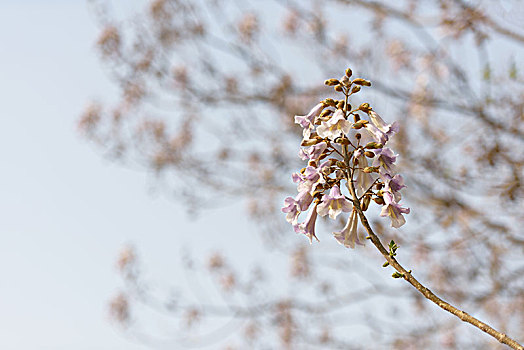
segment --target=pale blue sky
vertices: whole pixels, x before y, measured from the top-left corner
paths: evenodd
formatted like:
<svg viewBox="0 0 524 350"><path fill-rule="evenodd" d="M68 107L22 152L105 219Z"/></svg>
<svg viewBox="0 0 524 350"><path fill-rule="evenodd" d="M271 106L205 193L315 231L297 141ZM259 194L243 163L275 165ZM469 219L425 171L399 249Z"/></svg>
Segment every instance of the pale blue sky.
<svg viewBox="0 0 524 350"><path fill-rule="evenodd" d="M132 343L109 323L107 309L108 300L117 292L120 282L115 267L115 259L121 247L130 242L136 245L153 278L170 284L183 282L177 266L181 247L202 247L198 254L206 254L214 248L222 249L234 234L236 245L254 244L252 235L239 236L237 232L248 227L244 220L236 221L235 230L230 228L231 207L204 215L198 220L189 220L180 203L176 203L150 191L155 182L153 176L104 160L96 149L80 138L76 128L76 120L90 98L110 99L116 92L102 70L93 48L97 29L84 1L14 1L0 0L0 299L0 349L144 349L145 347Z"/></svg>

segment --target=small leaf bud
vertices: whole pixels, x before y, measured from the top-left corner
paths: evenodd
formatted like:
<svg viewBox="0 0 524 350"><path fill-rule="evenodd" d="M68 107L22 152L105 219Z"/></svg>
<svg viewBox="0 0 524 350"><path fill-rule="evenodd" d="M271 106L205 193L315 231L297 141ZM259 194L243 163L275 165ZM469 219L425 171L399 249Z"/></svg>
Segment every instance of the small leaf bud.
<svg viewBox="0 0 524 350"><path fill-rule="evenodd" d="M343 87L340 85L336 85L334 88L334 90L338 92L342 92L343 91Z"/></svg>
<svg viewBox="0 0 524 350"><path fill-rule="evenodd" d="M405 277L403 276L405 275L398 272L396 272L392 274L392 277L396 279L401 278Z"/></svg>
<svg viewBox="0 0 524 350"><path fill-rule="evenodd" d="M375 142L370 142L364 147L367 149L379 149L383 147L383 145L379 143Z"/></svg>
<svg viewBox="0 0 524 350"><path fill-rule="evenodd" d="M371 86L371 82L367 80L359 78L357 78L353 80L353 83L357 85L366 86Z"/></svg>
<svg viewBox="0 0 524 350"><path fill-rule="evenodd" d="M354 86L351 91L353 94L359 92L361 89L361 87L359 86Z"/></svg>
<svg viewBox="0 0 524 350"><path fill-rule="evenodd" d="M382 267L386 267L389 266L389 262L386 261L382 266Z"/></svg>
<svg viewBox="0 0 524 350"><path fill-rule="evenodd" d="M349 68L348 67L345 71L345 74L348 78L352 76L352 70Z"/></svg>
<svg viewBox="0 0 524 350"><path fill-rule="evenodd" d="M340 84L339 80L337 79L329 79L324 82L326 86L332 86Z"/></svg>

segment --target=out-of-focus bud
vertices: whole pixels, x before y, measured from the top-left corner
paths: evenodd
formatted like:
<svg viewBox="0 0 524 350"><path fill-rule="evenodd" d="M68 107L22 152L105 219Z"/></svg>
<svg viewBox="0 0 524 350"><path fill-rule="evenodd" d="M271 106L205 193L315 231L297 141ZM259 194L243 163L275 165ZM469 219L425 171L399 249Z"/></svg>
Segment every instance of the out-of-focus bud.
<svg viewBox="0 0 524 350"><path fill-rule="evenodd" d="M334 88L335 91L337 92L341 92L343 91L343 87L340 85L336 85Z"/></svg>
<svg viewBox="0 0 524 350"><path fill-rule="evenodd" d="M367 80L359 78L357 78L353 80L353 84L364 86L371 86L371 82Z"/></svg>
<svg viewBox="0 0 524 350"><path fill-rule="evenodd" d="M351 91L353 94L359 92L361 89L361 87L359 86L354 86Z"/></svg>
<svg viewBox="0 0 524 350"><path fill-rule="evenodd" d="M345 72L345 74L348 78L352 76L352 70L349 68L347 68Z"/></svg>
<svg viewBox="0 0 524 350"><path fill-rule="evenodd" d="M333 79L329 79L324 82L325 85L330 86L339 85L340 83L341 82L337 79L331 78Z"/></svg>
<svg viewBox="0 0 524 350"><path fill-rule="evenodd" d="M375 167L371 166L372 167L365 167L363 170L364 173L370 173L377 172L379 171L379 167Z"/></svg>
<svg viewBox="0 0 524 350"><path fill-rule="evenodd" d="M356 139L360 140L362 136L360 133L356 133L355 136Z"/></svg>
<svg viewBox="0 0 524 350"><path fill-rule="evenodd" d="M358 121L352 125L352 128L357 129L359 129L363 127L364 126L370 122L366 120L360 120Z"/></svg>
<svg viewBox="0 0 524 350"><path fill-rule="evenodd" d="M365 156L369 158L373 158L375 155L373 152L369 151L365 151L364 154Z"/></svg>
<svg viewBox="0 0 524 350"><path fill-rule="evenodd" d="M348 77L347 76L343 76L340 80L340 83L345 86L346 86L350 85L350 81Z"/></svg>
<svg viewBox="0 0 524 350"><path fill-rule="evenodd" d="M370 142L364 147L367 149L379 149L383 147L384 146L380 143L374 142Z"/></svg>
<svg viewBox="0 0 524 350"><path fill-rule="evenodd" d="M343 110L345 105L345 102L342 100L341 100L337 103L336 108L339 109Z"/></svg>

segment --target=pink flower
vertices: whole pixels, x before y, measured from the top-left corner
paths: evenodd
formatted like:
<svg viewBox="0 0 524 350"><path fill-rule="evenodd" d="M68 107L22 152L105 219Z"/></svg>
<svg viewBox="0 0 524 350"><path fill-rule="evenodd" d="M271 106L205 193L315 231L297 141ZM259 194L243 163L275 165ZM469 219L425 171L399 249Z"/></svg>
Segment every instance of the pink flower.
<svg viewBox="0 0 524 350"><path fill-rule="evenodd" d="M375 157L373 162L373 166L380 167L380 173L384 174L390 174L390 175L394 172L395 168L394 163L398 155L395 155L393 151L389 148L385 147L385 148L371 150L375 153Z"/></svg>
<svg viewBox="0 0 524 350"><path fill-rule="evenodd" d="M384 192L383 197L385 204L382 208L380 215L384 217L389 216L391 220L391 227L398 228L405 224L405 219L402 214L409 214L411 209L401 207L401 205L396 202L393 195L389 192Z"/></svg>
<svg viewBox="0 0 524 350"><path fill-rule="evenodd" d="M315 225L317 217L317 205L316 205L312 208L311 208L305 221L305 222L299 224L295 224L294 226L295 232L300 233L305 235L309 238L310 242L311 243L312 243L313 237L318 241L318 239L315 234Z"/></svg>
<svg viewBox="0 0 524 350"><path fill-rule="evenodd" d="M324 107L323 103L319 103L314 107L311 110L307 115L303 116L295 116L295 123L300 125L305 129L313 128L314 124L314 120L321 112L324 108Z"/></svg>
<svg viewBox="0 0 524 350"><path fill-rule="evenodd" d="M330 190L329 194L325 194L322 198L322 202L318 206L318 214L322 216L329 214L330 218L334 219L342 212L349 212L352 208L352 204L341 194L339 186L335 185Z"/></svg>
<svg viewBox="0 0 524 350"><path fill-rule="evenodd" d="M354 248L356 243L360 245L364 245L359 241L357 232L358 222L358 216L355 210L352 211L344 228L340 231L334 232L334 236L338 242L346 247Z"/></svg>
<svg viewBox="0 0 524 350"><path fill-rule="evenodd" d="M305 149L300 149L299 153L299 157L303 160L309 159L312 160L317 160L323 153L326 149L327 148L327 144L326 142L322 142L315 145L311 146L304 150Z"/></svg>
<svg viewBox="0 0 524 350"><path fill-rule="evenodd" d="M386 122L375 112L371 110L368 113L372 123L373 123L376 128L377 128L386 135L388 139L392 136L399 131L399 126L397 122L395 122L391 124L386 124Z"/></svg>

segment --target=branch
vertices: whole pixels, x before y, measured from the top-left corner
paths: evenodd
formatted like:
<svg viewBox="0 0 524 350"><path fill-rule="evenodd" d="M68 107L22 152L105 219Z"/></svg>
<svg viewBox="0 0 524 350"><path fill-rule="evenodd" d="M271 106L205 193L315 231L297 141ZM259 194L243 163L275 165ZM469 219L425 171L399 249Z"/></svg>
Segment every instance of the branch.
<svg viewBox="0 0 524 350"><path fill-rule="evenodd" d="M353 203L359 215L360 219L368 234L369 238L391 266L409 283L425 297L443 309L449 312L459 318L463 321L469 323L495 338L500 342L507 345L516 350L524 350L523 346L505 334L500 332L483 322L463 311L458 309L452 305L438 297L430 290L413 277L410 271L408 271L392 256L389 253L371 227L365 215L362 210L352 181L348 181L347 184L353 198Z"/></svg>

